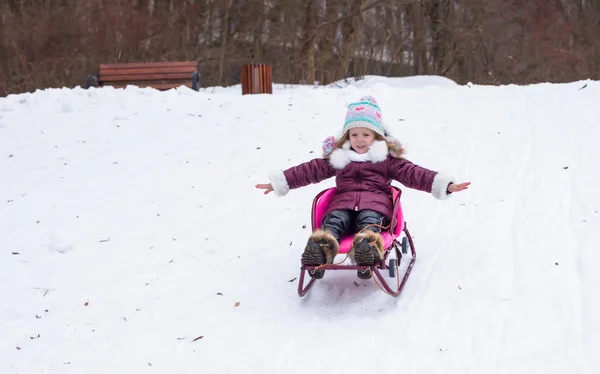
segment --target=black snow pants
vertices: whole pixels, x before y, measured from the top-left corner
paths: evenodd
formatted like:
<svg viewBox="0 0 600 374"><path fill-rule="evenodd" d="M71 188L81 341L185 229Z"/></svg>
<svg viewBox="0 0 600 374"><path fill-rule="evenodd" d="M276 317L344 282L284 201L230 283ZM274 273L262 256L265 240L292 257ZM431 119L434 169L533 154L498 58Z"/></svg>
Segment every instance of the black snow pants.
<svg viewBox="0 0 600 374"><path fill-rule="evenodd" d="M381 232L381 226L385 227L385 226L389 225L389 219L383 215L375 211L366 209L361 211L347 210L335 210L327 214L322 223L322 229L326 229L332 232L333 236L339 241L341 237L353 233L357 233L369 225L377 225L368 227L367 229L377 233Z"/></svg>

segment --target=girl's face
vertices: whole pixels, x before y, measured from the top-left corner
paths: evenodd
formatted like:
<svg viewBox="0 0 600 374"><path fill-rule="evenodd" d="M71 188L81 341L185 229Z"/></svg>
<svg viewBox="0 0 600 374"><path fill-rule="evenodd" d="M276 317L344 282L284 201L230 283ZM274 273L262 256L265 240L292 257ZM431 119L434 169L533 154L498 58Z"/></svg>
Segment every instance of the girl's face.
<svg viewBox="0 0 600 374"><path fill-rule="evenodd" d="M375 139L375 132L369 129L360 127L362 128L353 128L349 130L349 137L351 146L353 150L357 153L361 154L366 153L371 145Z"/></svg>

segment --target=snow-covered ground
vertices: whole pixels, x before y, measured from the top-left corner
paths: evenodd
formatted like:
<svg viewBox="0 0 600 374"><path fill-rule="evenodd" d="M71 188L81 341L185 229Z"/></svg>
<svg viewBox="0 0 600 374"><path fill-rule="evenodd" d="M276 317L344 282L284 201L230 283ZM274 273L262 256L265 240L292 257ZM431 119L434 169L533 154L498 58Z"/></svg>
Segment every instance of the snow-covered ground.
<svg viewBox="0 0 600 374"><path fill-rule="evenodd" d="M401 79L369 77L363 81L319 87L276 85L274 95L241 95L240 86L195 92L184 88L161 92L150 89L52 89L0 99L0 373L477 373L600 373L600 172L600 81L496 87L456 85L444 78L424 77ZM420 165L453 174L458 181L472 181L471 189L442 202L423 192L404 189L403 208L416 245L418 260L402 294L397 299L382 293L373 281L358 280L355 272L328 272L303 299L297 296L300 256L310 230L311 201L318 192L333 185L333 180L291 191L286 197L265 196L253 185L266 182L270 170L292 166L319 156L322 140L341 129L347 103L367 93L378 98L385 121L407 149L407 158Z"/></svg>

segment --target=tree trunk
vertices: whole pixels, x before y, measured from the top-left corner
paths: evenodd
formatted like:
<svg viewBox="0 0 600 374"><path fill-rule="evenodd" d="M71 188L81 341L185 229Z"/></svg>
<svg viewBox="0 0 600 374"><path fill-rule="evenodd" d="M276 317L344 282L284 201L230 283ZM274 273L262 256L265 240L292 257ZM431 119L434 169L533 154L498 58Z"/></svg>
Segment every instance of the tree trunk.
<svg viewBox="0 0 600 374"><path fill-rule="evenodd" d="M342 70L344 79L348 77L348 73L350 61L354 54L354 50L356 35L358 27L358 23L357 19L361 15L357 13L357 15L350 18L344 22L345 27L342 27L342 33L344 38L343 45L343 53L342 64L343 70ZM362 8L363 0L357 0L352 3L350 10L351 14L355 12Z"/></svg>
<svg viewBox="0 0 600 374"><path fill-rule="evenodd" d="M425 75L429 74L427 55L427 47L425 43L425 33L426 25L423 12L423 8L421 2L417 1L411 5L411 13L412 19L411 19L413 35L413 53L414 75Z"/></svg>
<svg viewBox="0 0 600 374"><path fill-rule="evenodd" d="M227 41L229 33L229 17L230 9L233 3L233 0L228 0L225 12L222 18L221 39L221 44L219 64L219 68L218 85L221 86L223 85L223 75L225 59L225 55L227 46Z"/></svg>
<svg viewBox="0 0 600 374"><path fill-rule="evenodd" d="M262 54L262 37L265 27L265 18L260 19L256 19L256 23L254 27L253 38L253 55L254 59L258 62L262 62L263 55ZM265 10L264 4L264 0L259 0L255 2L257 7L256 14L263 18Z"/></svg>
<svg viewBox="0 0 600 374"><path fill-rule="evenodd" d="M305 83L314 84L315 78L315 52L314 48L316 31L315 29L316 23L316 5L315 0L305 0L305 14L303 30L303 35L300 48L299 59L299 65L303 67L306 60L307 67L304 76Z"/></svg>

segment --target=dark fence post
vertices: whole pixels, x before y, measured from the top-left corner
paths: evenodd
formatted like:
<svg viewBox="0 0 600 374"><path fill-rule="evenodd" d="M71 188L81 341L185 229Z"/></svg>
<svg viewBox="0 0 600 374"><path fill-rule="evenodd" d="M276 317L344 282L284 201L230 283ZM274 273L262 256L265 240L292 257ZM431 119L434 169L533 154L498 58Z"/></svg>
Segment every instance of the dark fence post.
<svg viewBox="0 0 600 374"><path fill-rule="evenodd" d="M241 66L241 74L242 94L272 94L272 66L268 64L249 64Z"/></svg>

